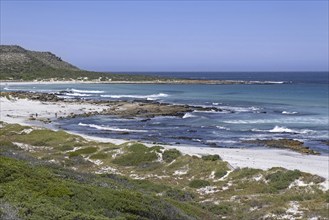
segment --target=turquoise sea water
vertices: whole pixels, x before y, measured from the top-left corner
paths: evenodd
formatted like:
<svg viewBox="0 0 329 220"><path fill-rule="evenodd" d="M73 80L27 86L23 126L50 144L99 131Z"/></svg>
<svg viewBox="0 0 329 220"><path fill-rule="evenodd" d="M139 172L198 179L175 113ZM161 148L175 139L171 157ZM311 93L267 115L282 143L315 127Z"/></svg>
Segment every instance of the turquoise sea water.
<svg viewBox="0 0 329 220"><path fill-rule="evenodd" d="M109 116L97 116L86 118L79 118L60 120L56 121L56 126L81 133L103 137L131 139L155 143L186 144L196 146L231 147L257 147L243 142L246 140L257 139L291 138L303 141L311 147L324 153L329 153L328 147L321 141L329 139L328 128L329 121L328 112L328 73L315 74L316 78L309 73L306 78L293 81L289 80L296 76L289 76L278 78L254 77L248 80L267 80L288 82L283 84L259 85L158 85L150 84L146 85L132 84L87 84L33 85L2 85L1 89L10 90L22 90L52 92L67 91L62 97L69 98L76 97L88 99L119 100L155 100L161 102L207 106L223 109L223 112L196 112L188 113L181 117L157 117L146 121L140 118L125 119Z"/></svg>

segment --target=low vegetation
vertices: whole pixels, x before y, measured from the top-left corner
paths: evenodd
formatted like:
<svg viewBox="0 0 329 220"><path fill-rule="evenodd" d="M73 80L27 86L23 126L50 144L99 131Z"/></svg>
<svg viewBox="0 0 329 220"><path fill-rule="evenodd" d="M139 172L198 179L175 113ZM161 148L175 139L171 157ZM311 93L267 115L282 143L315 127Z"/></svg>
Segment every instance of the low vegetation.
<svg viewBox="0 0 329 220"><path fill-rule="evenodd" d="M0 45L0 56L1 60L0 69L0 80L41 80L45 81L50 80L76 80L87 81L91 80L104 81L133 81L156 80L161 79L158 77L138 75L122 74L96 72L86 71L78 68L69 63L64 61L59 57L49 52L40 52L27 50L19 46L9 45Z"/></svg>
<svg viewBox="0 0 329 220"><path fill-rule="evenodd" d="M273 168L267 171L247 168L233 170L217 155L207 155L200 157L184 155L175 149L169 149L159 146L150 147L134 142L118 145L88 141L78 136L69 134L63 131L53 131L25 126L1 123L0 138L0 220L15 216L11 219L224 219L306 219L311 218L328 219L329 192L320 188L324 178L294 170L288 170L281 168ZM292 207L297 211L291 212Z"/></svg>
<svg viewBox="0 0 329 220"><path fill-rule="evenodd" d="M192 180L189 184L190 187L195 188L200 188L205 187L210 185L210 182L205 180L195 179L197 180Z"/></svg>

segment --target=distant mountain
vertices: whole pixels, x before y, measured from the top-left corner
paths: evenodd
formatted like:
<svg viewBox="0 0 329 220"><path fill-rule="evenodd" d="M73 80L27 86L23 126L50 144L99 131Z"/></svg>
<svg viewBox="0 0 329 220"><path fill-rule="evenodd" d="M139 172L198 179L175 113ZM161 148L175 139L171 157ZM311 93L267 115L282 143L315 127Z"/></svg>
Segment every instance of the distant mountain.
<svg viewBox="0 0 329 220"><path fill-rule="evenodd" d="M93 80L99 80L104 81L111 80L115 81L120 80L153 80L158 78L156 77L140 76L94 72L82 70L75 66L69 63L64 61L56 55L50 52L45 52L31 51L23 48L23 47L15 45L0 45L0 80L47 80L51 79L60 80L70 80L74 79Z"/></svg>

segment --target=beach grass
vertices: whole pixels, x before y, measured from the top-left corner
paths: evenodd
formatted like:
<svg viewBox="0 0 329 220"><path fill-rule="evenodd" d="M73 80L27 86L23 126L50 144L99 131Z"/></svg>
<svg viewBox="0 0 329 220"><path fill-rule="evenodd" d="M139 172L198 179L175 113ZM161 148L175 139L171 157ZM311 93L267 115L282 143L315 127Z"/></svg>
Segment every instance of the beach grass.
<svg viewBox="0 0 329 220"><path fill-rule="evenodd" d="M180 219L205 219L219 219L224 217L230 219L255 219L269 216L275 219L286 215L292 217L300 216L305 217L317 216L323 219L327 218L328 191L324 191L319 184L323 182L325 178L295 170L289 170L279 167L266 170L247 168L233 169L217 155L191 156L182 153L175 149L170 149L160 146L149 147L141 143L129 142L118 145L87 140L79 136L70 134L63 131L56 131L13 124L1 123L0 140L0 215L5 216L8 210L14 210L18 217L25 219L49 218L50 215L65 219L75 218L86 219L129 218L133 219L148 218L170 219L170 214L180 216ZM298 212L294 214L289 212L293 207L297 207Z"/></svg>

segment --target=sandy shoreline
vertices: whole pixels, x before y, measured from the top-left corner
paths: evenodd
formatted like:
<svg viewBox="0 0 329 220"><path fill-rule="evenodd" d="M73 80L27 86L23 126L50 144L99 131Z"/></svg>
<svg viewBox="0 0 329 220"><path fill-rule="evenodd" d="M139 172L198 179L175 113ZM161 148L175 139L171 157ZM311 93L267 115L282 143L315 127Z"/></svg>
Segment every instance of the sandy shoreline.
<svg viewBox="0 0 329 220"><path fill-rule="evenodd" d="M191 155L218 154L226 161L230 163L234 168L241 167L246 167L264 169L268 169L274 167L283 167L289 169L296 169L313 174L316 174L329 180L329 156L303 155L299 153L288 150L274 149L237 149L202 147L192 147L180 145L174 146L164 146L168 148L176 148L183 153ZM9 100L4 97L0 97L0 120L9 123L16 123L24 125L30 125L51 128L51 126L35 120L32 121L28 119L33 115L38 114L37 119L49 118L51 120L55 119L55 114L56 112L58 117L70 115L71 113L76 114L94 111L102 111L106 106L84 103L46 102L35 101L24 99L17 99ZM115 139L94 137L78 134L90 140L94 140L102 142L111 142L117 144L125 143L128 140L119 140ZM328 189L328 181L326 184Z"/></svg>

